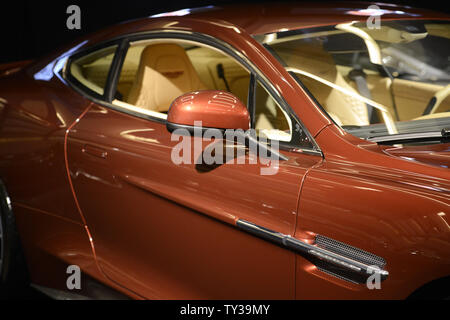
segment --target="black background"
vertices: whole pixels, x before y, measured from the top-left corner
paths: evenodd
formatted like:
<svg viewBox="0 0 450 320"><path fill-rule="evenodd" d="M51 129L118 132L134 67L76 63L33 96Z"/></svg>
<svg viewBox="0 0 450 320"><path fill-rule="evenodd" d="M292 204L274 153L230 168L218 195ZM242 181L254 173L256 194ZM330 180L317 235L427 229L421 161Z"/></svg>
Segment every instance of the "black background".
<svg viewBox="0 0 450 320"><path fill-rule="evenodd" d="M243 1L229 0L191 0L187 1L159 0L89 0L30 1L18 0L1 0L0 5L0 63L5 62L36 58L63 44L83 35L126 20L149 16L153 14L187 8L210 5L217 5L233 3L248 3L263 2L250 0ZM439 11L450 12L447 1L434 2L430 1L409 1L393 0L389 2L422 8L433 9ZM69 30L66 26L67 15L66 10L71 3L80 6L81 12L81 30ZM302 5L302 1L296 1Z"/></svg>

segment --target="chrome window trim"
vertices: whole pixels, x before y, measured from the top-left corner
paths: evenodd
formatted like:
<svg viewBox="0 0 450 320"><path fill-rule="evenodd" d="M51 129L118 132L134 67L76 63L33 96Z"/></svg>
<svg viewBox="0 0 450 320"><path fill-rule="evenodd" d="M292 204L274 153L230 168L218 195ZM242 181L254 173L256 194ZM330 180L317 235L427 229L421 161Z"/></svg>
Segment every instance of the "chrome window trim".
<svg viewBox="0 0 450 320"><path fill-rule="evenodd" d="M373 142L385 142L398 141L412 139L433 138L443 138L444 134L443 136L442 130L441 132L437 131L438 132L416 132L400 134L394 134L387 136L383 136L370 138L366 139Z"/></svg>

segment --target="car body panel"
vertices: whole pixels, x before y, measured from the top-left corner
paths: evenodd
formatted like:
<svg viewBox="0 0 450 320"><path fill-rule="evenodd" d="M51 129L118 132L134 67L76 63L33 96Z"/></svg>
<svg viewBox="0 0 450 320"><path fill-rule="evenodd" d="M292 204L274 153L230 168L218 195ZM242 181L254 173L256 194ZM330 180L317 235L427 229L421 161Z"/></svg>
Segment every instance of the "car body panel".
<svg viewBox="0 0 450 320"><path fill-rule="evenodd" d="M79 95L59 81L55 80L48 84L36 83L22 72L12 81L5 79L0 79L2 86L2 92L9 92L1 112L2 156L2 162L9 165L2 166L1 171L2 178L8 186L8 191L15 202L31 207L36 208L70 220L77 223L81 222L68 182L64 158L65 131L68 127L88 105L89 101ZM13 183L9 186L9 181L21 181L21 184ZM28 92L25 97L21 92ZM45 96L45 101L41 98Z"/></svg>
<svg viewBox="0 0 450 320"><path fill-rule="evenodd" d="M362 11L368 4L345 4L334 10L332 5L311 4L309 8L301 8L297 5L255 6L253 18L233 7L194 12L186 17L172 16L143 19L114 26L74 42L38 61L0 66L0 177L8 189L33 283L64 290L66 265L79 264L86 275L132 298L275 298L279 299L308 298L386 298L403 299L425 283L450 275L450 210L450 174L448 168L438 163L448 164L448 145L414 148L388 148L352 136L336 126L274 57L250 35L280 31L280 26L290 29L366 19ZM226 164L213 168L203 165L175 165L170 159L172 147L178 142L171 140L163 122L151 121L113 110L74 90L60 74L69 56L78 51L114 39L137 33L165 32L170 31L206 34L224 43L250 61L294 111L320 147L323 157L290 150L281 152L290 159L280 162L278 175L259 175L260 166ZM310 243L317 233L362 249L385 258L389 278L382 282L382 290L370 290L363 284L355 284L329 275L320 270L304 256L248 234L235 227L239 218ZM382 19L449 19L445 15L415 9L379 4L383 9L404 12L385 14Z"/></svg>
<svg viewBox="0 0 450 320"><path fill-rule="evenodd" d="M386 146L383 151L388 154L393 156L400 157L407 160L420 162L433 165L438 166L449 169L450 167L450 143L443 143L438 145L432 146L398 146L394 147L390 146Z"/></svg>
<svg viewBox="0 0 450 320"><path fill-rule="evenodd" d="M322 160L317 156L293 154L289 161L281 163L277 175L260 175L260 165L226 163L220 166L201 164L174 164L171 160L172 149L179 141L173 141L164 124L137 118L94 105L69 133L68 146L69 168L77 197L95 242L97 256L100 266L108 277L147 298L225 298L239 287L239 291L232 294L237 298L280 298L289 299L294 297L294 254L258 239L248 241L249 236L234 228L236 219L245 219L290 234L294 234L299 190L305 172ZM85 151L87 145L105 151L103 157ZM266 185L271 191L263 194L253 185ZM203 143L198 138L190 138L193 143ZM254 155L246 154L244 161Z"/></svg>

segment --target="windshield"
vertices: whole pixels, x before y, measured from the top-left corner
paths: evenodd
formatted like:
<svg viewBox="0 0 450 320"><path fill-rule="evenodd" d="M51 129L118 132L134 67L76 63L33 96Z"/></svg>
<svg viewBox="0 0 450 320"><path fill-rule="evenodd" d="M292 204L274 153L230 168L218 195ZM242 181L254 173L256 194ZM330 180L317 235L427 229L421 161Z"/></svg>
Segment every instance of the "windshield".
<svg viewBox="0 0 450 320"><path fill-rule="evenodd" d="M445 21L403 20L399 21L381 21L379 28L368 27L365 22L351 22L331 26L274 33L255 37L263 44L284 64L286 68L309 92L334 121L348 132L365 139L377 139L381 141L386 137L416 133L435 133L450 128L450 23Z"/></svg>

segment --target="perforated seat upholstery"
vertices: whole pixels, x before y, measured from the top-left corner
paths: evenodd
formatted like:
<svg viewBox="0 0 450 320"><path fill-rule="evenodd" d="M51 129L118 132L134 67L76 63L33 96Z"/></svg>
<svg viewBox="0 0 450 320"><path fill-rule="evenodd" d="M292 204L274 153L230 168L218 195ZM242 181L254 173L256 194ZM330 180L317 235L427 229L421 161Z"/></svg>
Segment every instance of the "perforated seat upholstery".
<svg viewBox="0 0 450 320"><path fill-rule="evenodd" d="M136 76L127 99L128 103L150 110L160 112L167 112L173 100L182 94L193 91L206 89L206 87L201 81L184 50L181 46L169 43L167 44L155 44L147 46L142 52L141 57Z"/></svg>

